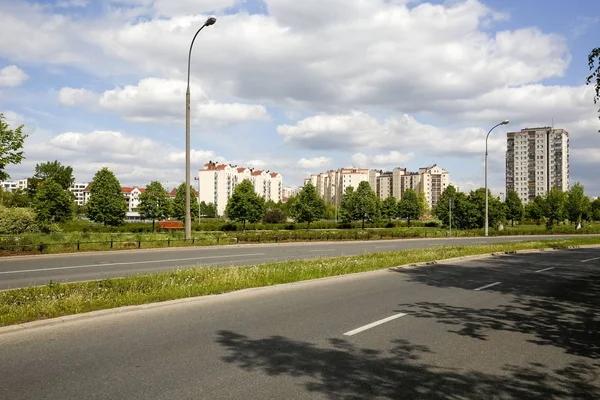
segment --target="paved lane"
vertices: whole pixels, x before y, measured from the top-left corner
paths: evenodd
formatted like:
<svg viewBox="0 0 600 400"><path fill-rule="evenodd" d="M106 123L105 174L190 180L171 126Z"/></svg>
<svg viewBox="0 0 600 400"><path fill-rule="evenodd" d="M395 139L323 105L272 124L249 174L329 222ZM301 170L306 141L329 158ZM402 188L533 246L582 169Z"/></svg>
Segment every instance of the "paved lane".
<svg viewBox="0 0 600 400"><path fill-rule="evenodd" d="M266 399L277 398L310 399L589 399L600 398L600 295L600 249L576 249L563 251L514 255L394 271L384 271L206 297L193 302L108 316L0 335L0 399ZM475 291L494 282L499 284Z"/></svg>
<svg viewBox="0 0 600 400"><path fill-rule="evenodd" d="M227 246L197 247L84 253L1 258L0 263L0 290L4 289L44 284L52 280L59 282L68 282L108 278L175 269L181 267L205 265L232 266L254 264L267 262L362 254L372 252L380 252L458 244L467 245L502 242L514 242L539 238L549 238L556 239L570 236L557 236L513 237L429 239L416 239L352 242L332 242Z"/></svg>

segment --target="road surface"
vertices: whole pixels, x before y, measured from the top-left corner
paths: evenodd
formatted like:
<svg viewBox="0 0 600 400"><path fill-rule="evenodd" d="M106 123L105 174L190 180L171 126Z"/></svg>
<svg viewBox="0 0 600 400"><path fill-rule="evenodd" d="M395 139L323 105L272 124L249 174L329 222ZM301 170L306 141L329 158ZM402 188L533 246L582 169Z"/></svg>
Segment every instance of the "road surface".
<svg viewBox="0 0 600 400"><path fill-rule="evenodd" d="M46 284L51 280L58 282L70 282L110 278L150 273L200 265L209 266L233 266L258 264L267 262L362 254L372 252L380 252L432 247L443 245L471 245L502 242L516 242L524 240L555 239L574 237L566 235L562 236L490 237L435 239L413 239L374 241L305 243L190 247L159 249L110 251L14 257L0 258L0 290L14 288Z"/></svg>
<svg viewBox="0 0 600 400"><path fill-rule="evenodd" d="M206 297L191 302L88 319L0 335L0 399L196 399L446 399L600 399L600 249L575 249L514 255L393 271L389 270Z"/></svg>

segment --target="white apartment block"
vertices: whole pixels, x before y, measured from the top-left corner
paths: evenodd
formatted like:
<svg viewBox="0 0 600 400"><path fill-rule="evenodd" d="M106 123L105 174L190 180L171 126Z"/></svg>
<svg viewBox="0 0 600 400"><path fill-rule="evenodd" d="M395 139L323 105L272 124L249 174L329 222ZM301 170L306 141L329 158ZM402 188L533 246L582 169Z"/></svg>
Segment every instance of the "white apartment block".
<svg viewBox="0 0 600 400"><path fill-rule="evenodd" d="M145 192L145 188L140 188L135 186L133 187L121 187L121 191L127 203L129 213L135 212L139 206L140 202L139 198L141 194Z"/></svg>
<svg viewBox="0 0 600 400"><path fill-rule="evenodd" d="M205 163L205 169L199 170L198 174L199 184L199 202L213 203L217 209L218 215L224 215L227 203L232 194L235 187L245 179L249 179L253 184L256 193L263 197L266 201L271 200L275 202L281 201L283 197L283 179L281 174L230 165L224 164L217 164L213 162Z"/></svg>
<svg viewBox="0 0 600 400"><path fill-rule="evenodd" d="M524 204L534 200L536 196L543 196L554 186L563 191L567 191L569 187L569 143L568 132L563 129L554 129L550 127L542 127L538 128L526 128L518 132L507 132L506 170L506 191L515 190Z"/></svg>
<svg viewBox="0 0 600 400"><path fill-rule="evenodd" d="M83 206L89 201L90 193L88 186L89 186L89 183L73 183L69 189L75 197L75 201L78 206Z"/></svg>
<svg viewBox="0 0 600 400"><path fill-rule="evenodd" d="M282 191L282 201L284 202L288 200L289 198L297 196L301 188L284 187Z"/></svg>
<svg viewBox="0 0 600 400"><path fill-rule="evenodd" d="M24 190L27 189L28 181L27 179L21 179L23 180L11 181L4 181L0 182L0 184L3 190L8 192L12 192L16 190L20 189Z"/></svg>
<svg viewBox="0 0 600 400"><path fill-rule="evenodd" d="M336 171L332 170L325 173L315 174L304 180L305 184L309 182L315 186L319 195L328 203L336 204L348 187L352 186L356 189L361 182L366 181L381 200L385 199L390 196L394 196L397 200L401 199L405 191L410 188L418 193L424 192L430 207L435 206L442 192L449 184L449 173L437 165L421 168L417 172L410 172L402 168L396 168L390 172L365 169L355 169L343 168Z"/></svg>

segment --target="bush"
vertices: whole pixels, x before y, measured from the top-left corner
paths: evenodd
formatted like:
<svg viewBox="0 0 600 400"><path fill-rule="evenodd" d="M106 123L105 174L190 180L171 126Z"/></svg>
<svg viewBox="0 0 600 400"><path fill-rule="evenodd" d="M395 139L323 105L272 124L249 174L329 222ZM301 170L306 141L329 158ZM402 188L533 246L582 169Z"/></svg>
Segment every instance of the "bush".
<svg viewBox="0 0 600 400"><path fill-rule="evenodd" d="M352 223L345 222L337 225L337 228L340 229L351 229L353 228Z"/></svg>
<svg viewBox="0 0 600 400"><path fill-rule="evenodd" d="M36 223L36 216L34 211L29 208L8 208L0 205L0 234L9 234L14 235L26 233L33 233L38 231L38 227Z"/></svg>
<svg viewBox="0 0 600 400"><path fill-rule="evenodd" d="M295 224L289 224L285 226L284 229L287 230L295 230L295 226L296 228Z"/></svg>
<svg viewBox="0 0 600 400"><path fill-rule="evenodd" d="M266 211L264 216L263 218L263 222L271 224L275 224L282 223L286 221L286 215L281 209L275 208Z"/></svg>
<svg viewBox="0 0 600 400"><path fill-rule="evenodd" d="M233 223L227 223L223 225L222 225L220 229L222 231L237 231L237 225Z"/></svg>
<svg viewBox="0 0 600 400"><path fill-rule="evenodd" d="M394 228L395 226L394 222L390 222L392 221L388 222L385 226L385 228Z"/></svg>

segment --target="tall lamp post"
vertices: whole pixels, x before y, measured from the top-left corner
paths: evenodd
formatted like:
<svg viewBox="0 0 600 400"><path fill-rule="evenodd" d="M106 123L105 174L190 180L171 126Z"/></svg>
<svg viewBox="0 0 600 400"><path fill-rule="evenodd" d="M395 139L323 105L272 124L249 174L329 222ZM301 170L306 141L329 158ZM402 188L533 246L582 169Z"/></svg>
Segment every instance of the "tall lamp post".
<svg viewBox="0 0 600 400"><path fill-rule="evenodd" d="M191 184L190 180L190 61L192 48L197 35L204 27L212 25L216 23L216 17L209 17L206 21L198 30L194 36L191 43L188 56L188 70L187 79L186 102L186 191L185 204L186 208L185 223L185 240L191 240L191 197L190 188Z"/></svg>
<svg viewBox="0 0 600 400"><path fill-rule="evenodd" d="M501 125L507 125L509 122L509 120L506 120L500 123L499 123L490 129L486 137L485 165L485 221L484 234L487 238L488 234L489 217L488 213L489 211L488 200L488 139L491 132L497 127Z"/></svg>

